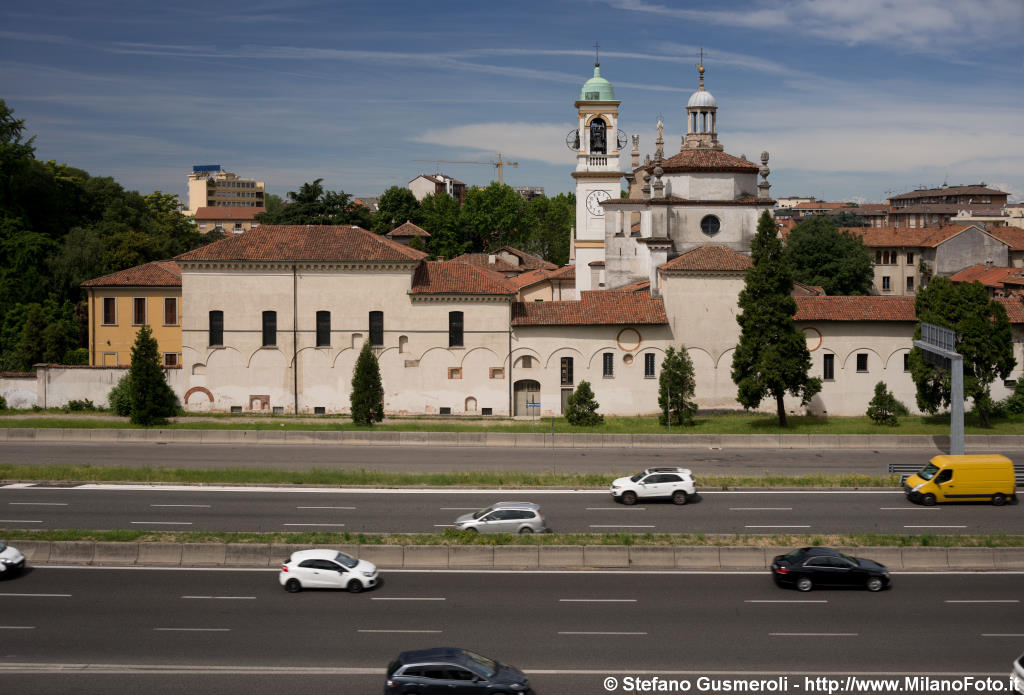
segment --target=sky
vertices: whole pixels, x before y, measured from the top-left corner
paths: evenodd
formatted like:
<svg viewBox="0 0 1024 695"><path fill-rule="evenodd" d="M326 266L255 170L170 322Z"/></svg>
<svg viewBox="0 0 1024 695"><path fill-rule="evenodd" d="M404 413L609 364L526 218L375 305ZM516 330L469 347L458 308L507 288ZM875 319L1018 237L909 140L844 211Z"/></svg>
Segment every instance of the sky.
<svg viewBox="0 0 1024 695"><path fill-rule="evenodd" d="M0 95L35 139L36 156L114 178L128 190L176 192L186 203L187 175L194 165L217 164L282 196L319 177L327 189L371 197L424 173L441 172L477 187L497 179L493 165L449 162L511 160L519 165L503 169L507 185L543 186L548 196L574 190L574 156L565 145L582 83L592 75L597 42L601 71L621 101L619 128L640 137L641 153L653 153L658 115L664 118L667 156L677 151L685 126L685 104L697 85L698 54L703 49L707 88L718 102L718 136L727 153L755 160L768 150L772 197L813 196L820 200L874 202L918 188L983 182L1024 201L1024 1L1015 0L550 0L422 2L418 0L169 2L96 0L38 1L0 6Z"/></svg>

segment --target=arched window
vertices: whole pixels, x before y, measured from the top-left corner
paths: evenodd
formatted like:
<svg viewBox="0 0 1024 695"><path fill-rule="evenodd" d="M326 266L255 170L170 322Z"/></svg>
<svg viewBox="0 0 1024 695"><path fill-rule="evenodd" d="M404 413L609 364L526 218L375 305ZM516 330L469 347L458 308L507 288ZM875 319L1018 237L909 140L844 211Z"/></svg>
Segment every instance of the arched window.
<svg viewBox="0 0 1024 695"><path fill-rule="evenodd" d="M601 118L595 118L590 124L590 152L593 154L607 154L606 135L606 124Z"/></svg>
<svg viewBox="0 0 1024 695"><path fill-rule="evenodd" d="M720 221L715 215L707 215L701 219L701 229L704 234L710 236L717 234L720 230Z"/></svg>

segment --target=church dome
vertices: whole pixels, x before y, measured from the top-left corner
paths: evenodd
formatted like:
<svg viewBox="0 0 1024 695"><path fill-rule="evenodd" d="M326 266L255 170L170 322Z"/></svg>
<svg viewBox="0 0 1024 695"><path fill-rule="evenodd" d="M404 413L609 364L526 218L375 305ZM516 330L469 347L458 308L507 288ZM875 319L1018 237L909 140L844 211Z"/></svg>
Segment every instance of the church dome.
<svg viewBox="0 0 1024 695"><path fill-rule="evenodd" d="M687 104L687 108L700 107L708 107L717 108L717 103L711 93L701 88L692 94Z"/></svg>
<svg viewBox="0 0 1024 695"><path fill-rule="evenodd" d="M615 96L613 88L610 82L603 78L600 73L599 66L595 65L593 77L587 80L583 86L580 95L579 100L584 101L615 101Z"/></svg>

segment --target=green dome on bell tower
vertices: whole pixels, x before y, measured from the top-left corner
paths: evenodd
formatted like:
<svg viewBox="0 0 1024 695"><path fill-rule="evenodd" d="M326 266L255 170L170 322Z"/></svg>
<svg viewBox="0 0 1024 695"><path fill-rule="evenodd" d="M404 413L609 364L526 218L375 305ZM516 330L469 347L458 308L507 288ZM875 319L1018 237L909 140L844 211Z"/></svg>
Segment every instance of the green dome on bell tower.
<svg viewBox="0 0 1024 695"><path fill-rule="evenodd" d="M613 88L610 82L609 82L600 75L599 63L595 63L594 72L593 76L584 83L579 98L580 101L616 101Z"/></svg>

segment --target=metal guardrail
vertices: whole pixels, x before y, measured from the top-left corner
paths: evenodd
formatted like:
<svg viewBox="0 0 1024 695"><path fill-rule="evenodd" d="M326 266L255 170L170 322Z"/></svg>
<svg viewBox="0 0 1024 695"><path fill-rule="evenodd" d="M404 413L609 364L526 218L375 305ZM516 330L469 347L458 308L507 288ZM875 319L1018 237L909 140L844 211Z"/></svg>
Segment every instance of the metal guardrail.
<svg viewBox="0 0 1024 695"><path fill-rule="evenodd" d="M901 463L888 463L887 468L889 474L900 474L900 484L902 485L906 479L910 475L919 471L923 466L919 464ZM1024 487L1024 472L1015 467L1015 479L1016 485Z"/></svg>

